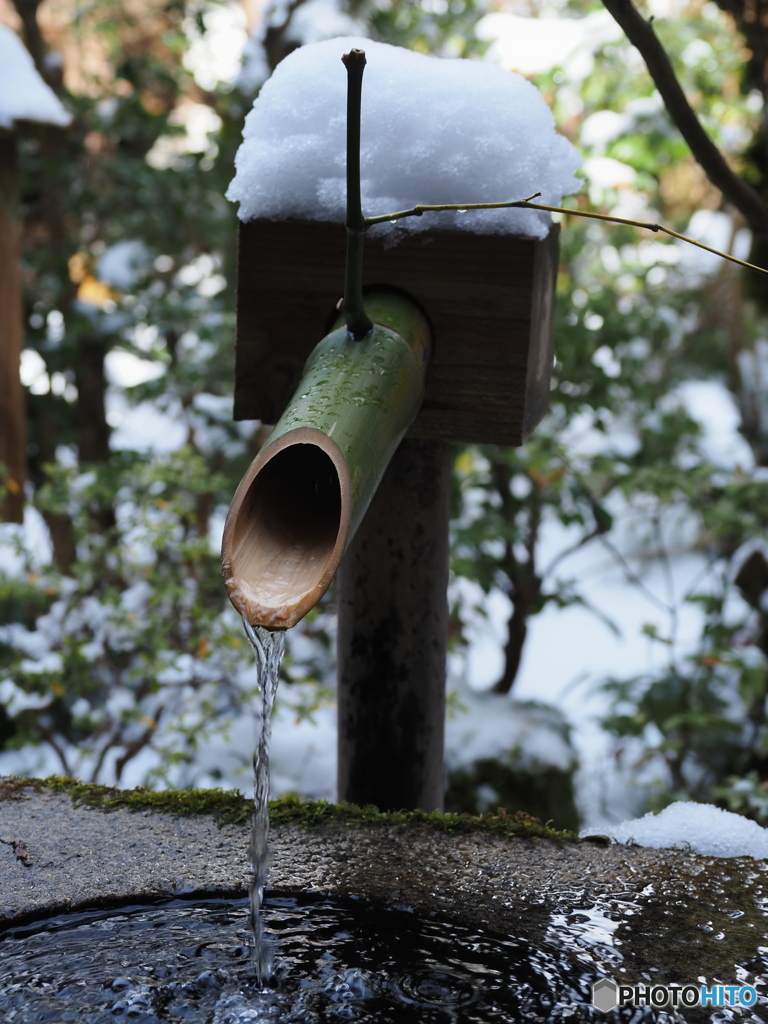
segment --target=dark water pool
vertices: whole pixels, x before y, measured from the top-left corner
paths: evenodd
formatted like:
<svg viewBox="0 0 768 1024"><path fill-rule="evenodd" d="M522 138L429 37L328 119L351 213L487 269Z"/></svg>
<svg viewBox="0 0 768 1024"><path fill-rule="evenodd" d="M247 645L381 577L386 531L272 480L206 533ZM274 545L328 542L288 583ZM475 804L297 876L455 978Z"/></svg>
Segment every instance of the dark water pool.
<svg viewBox="0 0 768 1024"><path fill-rule="evenodd" d="M254 1024L260 1022L319 1024L342 1022L417 1024L602 1021L607 1018L590 1004L593 979L564 955L531 947L524 939L506 938L422 918L406 910L378 908L358 899L267 896L264 920L275 944L276 966L272 985L262 988L256 982L250 954L247 900L177 900L156 905L69 914L6 931L0 940L0 1020L5 1024L70 1024L193 1022L197 1024ZM609 1020L655 1020L649 1010L610 1014Z"/></svg>

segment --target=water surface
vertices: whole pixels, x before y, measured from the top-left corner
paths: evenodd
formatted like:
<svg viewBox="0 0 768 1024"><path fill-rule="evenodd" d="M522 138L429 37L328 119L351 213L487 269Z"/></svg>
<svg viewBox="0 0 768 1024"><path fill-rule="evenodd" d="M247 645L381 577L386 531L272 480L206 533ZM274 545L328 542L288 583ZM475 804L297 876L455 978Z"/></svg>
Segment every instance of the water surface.
<svg viewBox="0 0 768 1024"><path fill-rule="evenodd" d="M521 938L504 937L424 918L404 909L381 909L359 899L267 896L261 911L277 948L275 965L269 986L259 982L252 959L248 900L172 901L162 905L66 915L8 931L0 942L0 1019L6 1024L108 1024L121 1020L135 1024L249 1024L266 1021L288 1024L390 1024L417 1024L605 1021L591 1005L591 978L576 962L552 950L537 949ZM635 1011L619 1019L636 1022L655 1019L649 1012Z"/></svg>

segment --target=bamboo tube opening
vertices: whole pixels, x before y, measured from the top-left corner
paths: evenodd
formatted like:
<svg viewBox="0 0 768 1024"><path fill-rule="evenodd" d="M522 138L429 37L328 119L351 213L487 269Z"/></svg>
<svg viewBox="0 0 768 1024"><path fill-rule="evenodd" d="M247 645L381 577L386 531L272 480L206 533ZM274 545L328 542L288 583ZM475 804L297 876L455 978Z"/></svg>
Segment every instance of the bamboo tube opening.
<svg viewBox="0 0 768 1024"><path fill-rule="evenodd" d="M313 428L298 428L281 437L258 456L238 488L225 525L223 552L226 585L233 604L252 624L272 629L288 629L310 610L328 588L337 569L346 544L350 517L348 472L341 452L333 440Z"/></svg>

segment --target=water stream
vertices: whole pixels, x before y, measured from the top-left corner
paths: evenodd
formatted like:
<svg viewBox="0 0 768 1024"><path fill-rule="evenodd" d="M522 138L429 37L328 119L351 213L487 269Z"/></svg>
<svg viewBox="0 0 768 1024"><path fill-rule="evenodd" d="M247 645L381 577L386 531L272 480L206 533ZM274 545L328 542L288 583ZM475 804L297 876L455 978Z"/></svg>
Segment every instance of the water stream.
<svg viewBox="0 0 768 1024"><path fill-rule="evenodd" d="M264 930L263 916L261 911L269 863L269 756L272 712L279 680L279 671L285 647L285 633L280 631L273 632L260 627L254 627L243 617L245 632L256 656L258 680L262 701L261 715L253 758L254 780L254 809L249 854L253 877L249 890L250 919L253 936L253 962L259 983L264 986L270 981L274 970L274 949Z"/></svg>

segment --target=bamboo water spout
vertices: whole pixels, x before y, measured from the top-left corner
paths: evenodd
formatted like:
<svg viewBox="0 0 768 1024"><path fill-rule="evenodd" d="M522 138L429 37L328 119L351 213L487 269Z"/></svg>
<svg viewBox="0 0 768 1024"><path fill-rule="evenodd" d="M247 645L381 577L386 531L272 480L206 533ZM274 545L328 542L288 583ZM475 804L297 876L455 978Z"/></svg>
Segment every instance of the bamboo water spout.
<svg viewBox="0 0 768 1024"><path fill-rule="evenodd" d="M295 395L239 485L228 512L222 544L222 570L230 601L252 625L285 630L298 622L317 602L330 586L347 545L354 534L397 447L418 412L423 396L424 376L431 351L431 330L426 316L414 302L398 294L381 291L366 297L366 307L375 327L361 342L353 340L344 326L338 326L321 341L309 357Z"/></svg>

